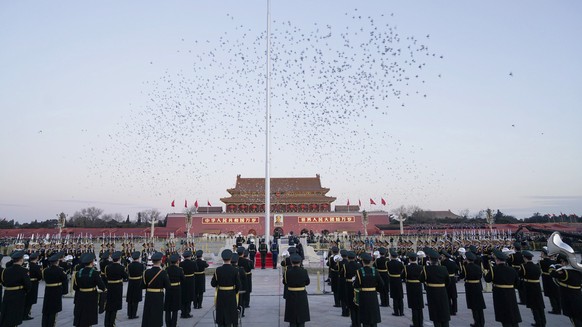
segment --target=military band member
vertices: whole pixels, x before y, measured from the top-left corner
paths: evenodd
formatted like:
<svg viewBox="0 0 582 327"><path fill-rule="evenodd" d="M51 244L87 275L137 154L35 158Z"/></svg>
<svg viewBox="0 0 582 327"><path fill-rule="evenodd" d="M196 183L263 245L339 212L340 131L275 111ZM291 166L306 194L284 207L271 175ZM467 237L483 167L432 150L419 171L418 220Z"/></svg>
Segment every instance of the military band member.
<svg viewBox="0 0 582 327"><path fill-rule="evenodd" d="M403 298L402 275L404 269L404 265L398 258L398 254L393 248L390 252L390 260L387 264L388 273L390 281L390 296L393 300L393 316L404 316L403 309Z"/></svg>
<svg viewBox="0 0 582 327"><path fill-rule="evenodd" d="M117 251L111 255L112 262L106 266L104 271L108 286L106 308L104 323L105 327L114 327L116 318L117 312L122 309L123 283L128 277L124 267L119 263L123 252Z"/></svg>
<svg viewBox="0 0 582 327"><path fill-rule="evenodd" d="M546 319L544 310L545 308L540 282L541 272L541 268L537 265L533 263L533 254L528 251L521 251L525 262L520 269L520 277L523 279L526 304L527 307L531 309L534 319L536 327L546 327Z"/></svg>
<svg viewBox="0 0 582 327"><path fill-rule="evenodd" d="M277 267L278 256L279 252L279 248L278 243L276 239L272 240L274 241L269 241L271 242L270 249L272 255L272 259L273 269L276 269Z"/></svg>
<svg viewBox="0 0 582 327"><path fill-rule="evenodd" d="M239 288L237 296L238 308L241 314L241 317L245 317L245 308L242 299L248 287L247 282L246 274L244 268L238 265L239 261L239 256L237 253L233 253L231 257L231 265L236 268L238 272L238 276L241 282L240 288Z"/></svg>
<svg viewBox="0 0 582 327"><path fill-rule="evenodd" d="M142 287L146 289L146 292L142 317L142 327L162 327L164 322L163 316L164 304L164 291L171 287L169 278L167 272L161 268L161 262L164 255L160 252L155 252L151 257L153 265L150 269L145 270L143 274L143 282Z"/></svg>
<svg viewBox="0 0 582 327"><path fill-rule="evenodd" d="M109 260L110 254L108 250L107 250L102 253L101 252L99 264L100 275L106 287L107 287L107 279L105 275L105 269L109 263L110 262Z"/></svg>
<svg viewBox="0 0 582 327"><path fill-rule="evenodd" d="M58 266L59 256L57 255L53 255L48 260L49 266L42 271L42 278L45 282L45 287L42 311L42 320L41 327L55 327L57 313L62 311L62 296L68 293L68 278L62 269Z"/></svg>
<svg viewBox="0 0 582 327"><path fill-rule="evenodd" d="M166 290L164 306L166 327L177 327L178 310L180 310L182 304L181 297L182 293L181 284L185 280L184 271L179 265L180 256L177 254L172 254L169 258L170 265L166 269L170 282L170 288Z"/></svg>
<svg viewBox="0 0 582 327"><path fill-rule="evenodd" d="M477 257L472 251L466 252L466 263L461 266L461 272L460 276L465 280L465 287L467 308L471 310L474 322L471 327L484 327L485 323L484 315L483 311L486 307L483 296L483 290L481 281L483 274L481 267L476 264L475 261Z"/></svg>
<svg viewBox="0 0 582 327"><path fill-rule="evenodd" d="M211 281L211 286L216 288L215 304L216 308L215 323L220 327L238 326L237 294L241 286L241 282L236 268L232 266L230 262L233 252L227 249L222 251L221 256L224 263L221 267L216 268L216 270Z"/></svg>
<svg viewBox="0 0 582 327"><path fill-rule="evenodd" d="M261 264L261 269L265 269L266 263L266 256L268 252L268 249L264 239L261 239L260 241L259 248L258 250L260 254Z"/></svg>
<svg viewBox="0 0 582 327"><path fill-rule="evenodd" d="M358 312L358 308L356 304L353 300L354 292L354 288L353 283L356 273L361 266L356 260L356 255L353 251L349 251L347 255L348 258L348 262L345 268L346 292L345 298L346 298L348 306L352 324L352 326L358 326L360 325Z"/></svg>
<svg viewBox="0 0 582 327"><path fill-rule="evenodd" d="M450 309L447 290L446 288L450 280L447 269L444 267L439 265L439 254L434 250L430 248L423 250L429 258L430 264L423 267L423 271L420 276L420 281L425 283L429 313L429 318L433 323L435 327L448 327L450 319Z"/></svg>
<svg viewBox="0 0 582 327"><path fill-rule="evenodd" d="M255 244L254 243L254 239L250 239L250 243L248 246L249 258L251 262L252 266L253 270L255 266L255 258L257 250L257 248Z"/></svg>
<svg viewBox="0 0 582 327"><path fill-rule="evenodd" d="M32 305L37 303L39 282L42 278L42 274L41 267L37 264L38 260L38 254L39 253L35 252L29 255L29 275L31 283L31 288L26 295L24 315L23 320L30 320L34 318L30 316Z"/></svg>
<svg viewBox="0 0 582 327"><path fill-rule="evenodd" d="M182 294L182 299L181 318L192 318L191 312L192 304L195 298L195 274L198 269L196 262L192 260L193 253L190 251L185 251L183 254L184 260L180 263L180 267L183 269L185 278L184 282L181 284Z"/></svg>
<svg viewBox="0 0 582 327"><path fill-rule="evenodd" d="M242 296L243 301L243 305L246 309L250 307L250 296L252 292L252 273L253 265L250 259L248 258L249 252L243 248L242 257L243 258L239 258L239 266L244 268L247 281L247 285L246 292Z"/></svg>
<svg viewBox="0 0 582 327"><path fill-rule="evenodd" d="M342 316L347 317L349 316L349 299L345 297L347 296L346 289L346 285L345 273L347 266L348 261L347 256L348 251L344 249L340 250L341 260L338 264L338 276L339 274L338 283L338 290L340 294L340 302L342 309Z"/></svg>
<svg viewBox="0 0 582 327"><path fill-rule="evenodd" d="M310 280L307 271L299 265L303 259L297 254L293 254L290 258L292 265L285 272L283 278L283 284L287 286L288 294L286 298L285 307L284 321L289 323L291 327L304 327L306 322L310 321L310 314L307 293L305 287L310 284Z"/></svg>
<svg viewBox="0 0 582 327"><path fill-rule="evenodd" d="M140 317L137 314L138 304L142 301L143 297L142 286L142 278L145 267L141 261L141 252L136 251L130 254L133 260L127 267L128 279L126 298L127 305L128 319L135 319Z"/></svg>
<svg viewBox="0 0 582 327"><path fill-rule="evenodd" d="M408 307L412 310L412 327L423 327L423 312L424 304L422 284L420 282L420 276L423 271L423 267L417 264L417 254L413 252L408 254L409 262L404 268L403 277L406 283Z"/></svg>
<svg viewBox="0 0 582 327"><path fill-rule="evenodd" d="M524 263L523 256L521 250L521 243L516 241L513 245L515 252L509 255L506 261L508 265L514 268L519 276L519 270ZM519 304L525 304L524 283L520 280L516 286L518 292L519 298Z"/></svg>
<svg viewBox="0 0 582 327"><path fill-rule="evenodd" d="M563 313L563 315L569 317L574 327L582 327L582 295L581 291L582 279L582 274L580 271L572 269L563 269L569 265L568 257L565 255L560 253L557 258L558 264L562 266L558 269L554 268L550 268L550 276L555 279L559 286L560 297Z"/></svg>
<svg viewBox="0 0 582 327"><path fill-rule="evenodd" d="M338 262L335 261L334 258L339 252L339 248L335 247L331 247L331 255L328 256L326 264L329 268L329 273L331 286L334 298L334 307L341 307L340 300L340 296L338 288L338 278L339 280L338 269L339 267Z"/></svg>
<svg viewBox="0 0 582 327"><path fill-rule="evenodd" d="M542 280L544 296L548 298L550 302L552 309L551 311L547 311L551 314L561 314L560 296L559 291L559 286L555 283L550 275L550 267L556 264L556 261L551 258L548 254L547 249L542 249L541 255L542 261L541 259L539 263L542 273Z"/></svg>
<svg viewBox="0 0 582 327"><path fill-rule="evenodd" d="M380 257L375 260L373 264L383 281L383 288L379 289L380 297L380 307L389 307L389 280L387 264L388 263L387 252L386 248L380 247L378 250Z"/></svg>
<svg viewBox="0 0 582 327"><path fill-rule="evenodd" d="M16 251L11 254L12 264L11 266L5 269L0 277L0 281L4 287L4 296L1 309L0 318L0 326L7 327L17 326L21 324L23 320L25 307L26 293L31 289L31 282L28 274L28 270L22 266L24 259L24 251Z"/></svg>
<svg viewBox="0 0 582 327"><path fill-rule="evenodd" d="M195 273L195 296L194 309L202 309L203 296L205 291L206 281L205 273L205 269L209 267L209 265L203 258L203 251L199 249L196 253L196 258L197 270Z"/></svg>
<svg viewBox="0 0 582 327"><path fill-rule="evenodd" d="M74 320L73 325L77 327L86 327L94 325L98 323L98 306L99 296L97 290L105 291L105 285L98 271L94 267L94 262L95 256L91 253L87 253L82 256L81 262L84 266L75 274L74 278L73 287L76 293L76 301L74 307Z"/></svg>
<svg viewBox="0 0 582 327"><path fill-rule="evenodd" d="M372 257L367 253L363 253L361 256L363 266L357 270L353 285L354 288L357 292L359 297L357 300L360 322L365 327L376 327L381 321L380 311L376 291L384 289L384 281L379 275L376 268L371 265Z"/></svg>
<svg viewBox="0 0 582 327"><path fill-rule="evenodd" d="M450 254L447 251L443 250L441 252L441 265L447 268L449 275L450 280L447 289L450 307L450 315L456 315L458 308L457 299L458 295L457 292L456 281L457 275L459 271L459 267Z"/></svg>
<svg viewBox="0 0 582 327"><path fill-rule="evenodd" d="M517 303L515 288L519 283L519 278L518 274L514 268L507 265L506 262L509 256L498 250L494 250L493 255L495 259L495 265L489 270L485 276L485 281L493 283L493 302L496 321L501 322L503 327L516 327L521 321L521 317ZM520 253L520 258L522 258Z"/></svg>

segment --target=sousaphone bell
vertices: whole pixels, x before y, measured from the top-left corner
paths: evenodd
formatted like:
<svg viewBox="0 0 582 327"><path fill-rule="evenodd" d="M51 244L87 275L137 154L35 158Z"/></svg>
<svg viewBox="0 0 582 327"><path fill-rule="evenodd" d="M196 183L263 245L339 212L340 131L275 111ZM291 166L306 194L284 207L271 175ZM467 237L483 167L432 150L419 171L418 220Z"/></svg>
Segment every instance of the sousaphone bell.
<svg viewBox="0 0 582 327"><path fill-rule="evenodd" d="M560 268L560 269L564 269L577 270L582 272L582 264L578 263L575 253L571 246L567 244L562 240L559 232L553 232L548 239L547 243L547 247L548 255L553 255L562 254L566 256L568 260L568 265Z"/></svg>

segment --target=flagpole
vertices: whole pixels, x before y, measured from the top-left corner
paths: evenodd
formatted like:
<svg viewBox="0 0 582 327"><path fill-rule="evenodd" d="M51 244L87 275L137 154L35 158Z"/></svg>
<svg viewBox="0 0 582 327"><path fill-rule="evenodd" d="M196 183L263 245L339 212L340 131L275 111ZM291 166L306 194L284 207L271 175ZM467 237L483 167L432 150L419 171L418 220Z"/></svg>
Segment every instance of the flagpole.
<svg viewBox="0 0 582 327"><path fill-rule="evenodd" d="M270 195L271 191L270 184L270 158L269 154L270 148L270 0L267 0L267 20L266 43L266 123L265 136L266 140L265 147L265 241L268 245L270 238Z"/></svg>

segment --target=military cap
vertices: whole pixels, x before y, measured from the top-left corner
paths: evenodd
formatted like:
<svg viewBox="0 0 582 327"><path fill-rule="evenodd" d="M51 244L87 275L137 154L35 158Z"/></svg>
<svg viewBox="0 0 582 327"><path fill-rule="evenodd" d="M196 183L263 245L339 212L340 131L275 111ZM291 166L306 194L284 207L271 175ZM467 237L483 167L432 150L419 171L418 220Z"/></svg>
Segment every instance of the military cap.
<svg viewBox="0 0 582 327"><path fill-rule="evenodd" d="M368 253L362 253L360 257L361 257L362 261L366 262L370 262L372 259L371 255Z"/></svg>
<svg viewBox="0 0 582 327"><path fill-rule="evenodd" d="M394 257L398 257L398 254L395 249L390 249L390 256Z"/></svg>
<svg viewBox="0 0 582 327"><path fill-rule="evenodd" d="M451 256L446 250L442 249L440 252L440 253L448 258L451 258Z"/></svg>
<svg viewBox="0 0 582 327"><path fill-rule="evenodd" d="M291 255L290 259L292 263L300 263L302 261L301 256L297 255L299 254L294 254L292 255Z"/></svg>
<svg viewBox="0 0 582 327"><path fill-rule="evenodd" d="M133 260L138 259L141 257L141 253L137 251L134 252L133 251L131 255L132 259L135 259Z"/></svg>
<svg viewBox="0 0 582 327"><path fill-rule="evenodd" d="M293 254L297 252L297 249L294 247L289 247L287 251L291 254Z"/></svg>
<svg viewBox="0 0 582 327"><path fill-rule="evenodd" d="M466 253L466 256L467 260L474 261L477 259L476 255L472 252L470 251Z"/></svg>
<svg viewBox="0 0 582 327"><path fill-rule="evenodd" d="M414 252L410 252L406 255L410 258L417 258L417 254Z"/></svg>
<svg viewBox="0 0 582 327"><path fill-rule="evenodd" d="M18 260L24 257L24 252L22 251L15 251L10 255L11 259L16 260Z"/></svg>
<svg viewBox="0 0 582 327"><path fill-rule="evenodd" d="M378 251L380 254L381 255L385 255L387 253L386 248L382 247L381 246L378 250Z"/></svg>
<svg viewBox="0 0 582 327"><path fill-rule="evenodd" d="M476 254L477 253L477 249L476 246L472 245L469 246L469 251L470 251Z"/></svg>
<svg viewBox="0 0 582 327"><path fill-rule="evenodd" d="M236 253L232 253L231 258L231 263L237 263L239 259L239 255Z"/></svg>
<svg viewBox="0 0 582 327"><path fill-rule="evenodd" d="M351 251L348 251L347 255L349 259L355 259L356 257L356 256L355 252Z"/></svg>
<svg viewBox="0 0 582 327"><path fill-rule="evenodd" d="M527 251L522 251L523 258L524 257L525 257L529 259L532 259L533 258L533 254L531 252Z"/></svg>
<svg viewBox="0 0 582 327"><path fill-rule="evenodd" d="M179 261L180 257L178 254L172 254L169 259L171 263L175 263Z"/></svg>
<svg viewBox="0 0 582 327"><path fill-rule="evenodd" d="M221 254L221 258L224 260L230 260L232 256L233 252L229 249L224 249Z"/></svg>
<svg viewBox="0 0 582 327"><path fill-rule="evenodd" d="M122 254L120 251L115 251L111 256L111 257L113 260L117 260L121 258Z"/></svg>
<svg viewBox="0 0 582 327"><path fill-rule="evenodd" d="M246 250L243 252L243 256L246 257L250 256L249 255L249 251L247 250Z"/></svg>
<svg viewBox="0 0 582 327"><path fill-rule="evenodd" d="M95 255L93 253L89 252L82 255L81 259L81 263L84 264L88 264L94 261L95 257Z"/></svg>
<svg viewBox="0 0 582 327"><path fill-rule="evenodd" d="M514 242L514 244L513 244L515 249L518 250L522 249L520 248L522 247L520 242Z"/></svg>
<svg viewBox="0 0 582 327"><path fill-rule="evenodd" d="M196 257L202 257L203 255L203 251L201 250L197 250L195 254L196 254Z"/></svg>
<svg viewBox="0 0 582 327"><path fill-rule="evenodd" d="M106 259L109 258L110 254L109 255L109 251L105 251L101 254L100 258L102 259Z"/></svg>
<svg viewBox="0 0 582 327"><path fill-rule="evenodd" d="M236 251L239 256L243 254L245 250L245 248L241 246L239 246Z"/></svg>
<svg viewBox="0 0 582 327"><path fill-rule="evenodd" d="M339 252L339 248L337 246L333 246L331 249L333 253L337 253Z"/></svg>
<svg viewBox="0 0 582 327"><path fill-rule="evenodd" d="M340 255L343 257L347 256L347 253L348 251L344 249L340 250Z"/></svg>
<svg viewBox="0 0 582 327"><path fill-rule="evenodd" d="M36 252L34 252L30 254L29 259L29 260L33 260L38 258L39 254Z"/></svg>
<svg viewBox="0 0 582 327"><path fill-rule="evenodd" d="M429 258L434 259L438 259L440 255L439 254L438 252L431 248L426 248L424 251Z"/></svg>
<svg viewBox="0 0 582 327"><path fill-rule="evenodd" d="M154 252L156 253L152 254L151 259L153 261L158 261L162 260L163 256L164 255L160 252Z"/></svg>
<svg viewBox="0 0 582 327"><path fill-rule="evenodd" d="M190 251L188 250L183 253L183 257L187 258L192 257L193 253Z"/></svg>
<svg viewBox="0 0 582 327"><path fill-rule="evenodd" d="M504 261L508 259L508 256L504 253L501 251L497 249L496 249L492 251L492 253L495 257L496 259Z"/></svg>
<svg viewBox="0 0 582 327"><path fill-rule="evenodd" d="M559 253L557 257L557 260L558 262L563 261L567 262L569 261L567 256L565 254L561 253Z"/></svg>
<svg viewBox="0 0 582 327"><path fill-rule="evenodd" d="M51 256L50 257L48 260L50 262L55 262L60 260L58 259L60 259L58 255L55 254Z"/></svg>

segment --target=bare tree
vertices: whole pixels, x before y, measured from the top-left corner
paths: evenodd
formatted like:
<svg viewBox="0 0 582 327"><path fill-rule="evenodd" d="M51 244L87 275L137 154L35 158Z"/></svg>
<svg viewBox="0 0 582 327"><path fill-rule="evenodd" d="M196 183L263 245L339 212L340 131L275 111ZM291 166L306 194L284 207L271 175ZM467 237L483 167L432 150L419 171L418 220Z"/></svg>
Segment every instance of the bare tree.
<svg viewBox="0 0 582 327"><path fill-rule="evenodd" d="M459 211L459 215L463 217L464 218L468 218L470 214L470 210L468 209L464 209Z"/></svg>

